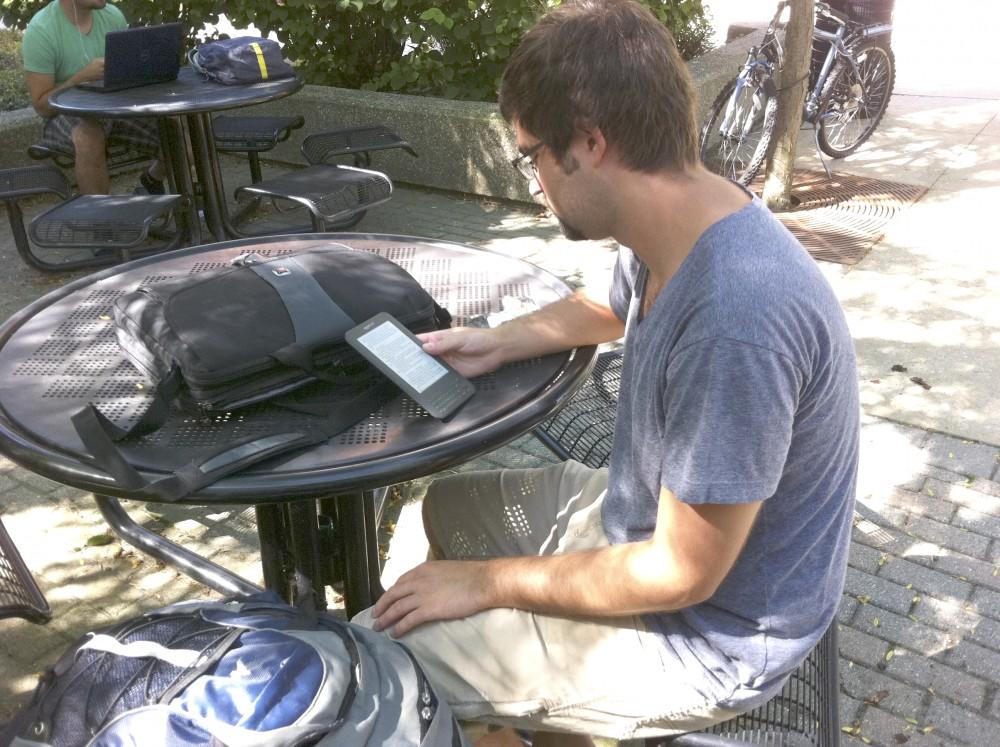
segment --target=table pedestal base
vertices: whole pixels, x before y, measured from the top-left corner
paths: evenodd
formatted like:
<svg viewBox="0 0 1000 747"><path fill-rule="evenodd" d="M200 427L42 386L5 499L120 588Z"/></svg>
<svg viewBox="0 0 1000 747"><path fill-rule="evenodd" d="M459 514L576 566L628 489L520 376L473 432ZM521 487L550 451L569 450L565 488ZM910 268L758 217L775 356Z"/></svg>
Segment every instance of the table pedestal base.
<svg viewBox="0 0 1000 747"><path fill-rule="evenodd" d="M239 594L246 595L258 593L264 590L240 576L144 528L131 518L116 498L95 494L95 499L101 513L112 529L125 541L145 553L180 571L209 587L224 594Z"/></svg>
<svg viewBox="0 0 1000 747"><path fill-rule="evenodd" d="M327 609L325 586L339 580L337 570L343 570L345 612L349 618L375 603L382 592L377 536L378 516L388 493L387 487L371 491L357 491L322 500L304 500L280 504L259 505L255 507L265 588L276 592L285 600L307 610L318 611ZM116 498L95 494L98 507L110 527L127 543L220 593L230 595L259 593L263 589L244 578L181 546L146 529L132 519ZM332 525L341 557L332 557L319 536L321 521ZM317 502L322 506L323 515L317 513Z"/></svg>

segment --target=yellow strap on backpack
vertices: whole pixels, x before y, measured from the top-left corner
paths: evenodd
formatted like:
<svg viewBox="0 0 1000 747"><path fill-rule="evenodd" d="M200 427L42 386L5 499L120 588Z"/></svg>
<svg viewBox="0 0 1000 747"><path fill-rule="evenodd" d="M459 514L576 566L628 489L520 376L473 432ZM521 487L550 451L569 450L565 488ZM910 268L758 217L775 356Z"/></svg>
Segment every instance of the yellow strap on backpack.
<svg viewBox="0 0 1000 747"><path fill-rule="evenodd" d="M268 80L268 73L266 63L263 52L258 42L254 42L250 45L256 54L261 76L263 80Z"/></svg>

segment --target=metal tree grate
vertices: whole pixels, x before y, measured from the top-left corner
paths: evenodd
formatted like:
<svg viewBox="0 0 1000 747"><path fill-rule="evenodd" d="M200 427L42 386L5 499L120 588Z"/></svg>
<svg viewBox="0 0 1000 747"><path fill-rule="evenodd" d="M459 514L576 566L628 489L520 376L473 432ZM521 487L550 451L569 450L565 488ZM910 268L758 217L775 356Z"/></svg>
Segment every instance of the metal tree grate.
<svg viewBox="0 0 1000 747"><path fill-rule="evenodd" d="M775 214L815 259L849 265L857 264L883 236L888 222L925 193L927 188L855 175L835 174L829 180L822 171L795 171L792 195L799 202L793 209ZM759 194L763 184L762 175L751 186Z"/></svg>

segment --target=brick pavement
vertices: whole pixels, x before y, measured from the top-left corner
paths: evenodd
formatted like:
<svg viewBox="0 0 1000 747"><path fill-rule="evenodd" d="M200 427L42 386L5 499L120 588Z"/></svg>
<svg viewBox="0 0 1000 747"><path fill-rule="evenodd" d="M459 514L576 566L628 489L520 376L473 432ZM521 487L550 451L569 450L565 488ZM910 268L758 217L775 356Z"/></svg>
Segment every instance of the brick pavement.
<svg viewBox="0 0 1000 747"><path fill-rule="evenodd" d="M1000 454L996 447L865 416L857 512L846 587L841 610L841 718L844 744L989 746L1000 742ZM53 623L42 628L16 620L0 621L0 719L7 717L32 686L35 675L84 630L142 610L207 592L202 587L106 536L101 518L87 494L38 477L0 457L0 512L55 609ZM596 286L604 281L614 256L610 244L566 244L551 221L523 207L400 188L391 203L374 211L354 230L431 236L485 246L526 258L577 284ZM206 510L148 505L133 507L146 525L260 581L252 512L236 506ZM11 299L26 302L53 285L54 280L13 265L0 282L3 317L12 313ZM526 437L463 468L530 465L553 459L535 440ZM420 530L413 517L420 482L403 492L412 500L400 503L397 534L388 547L389 563L400 562L410 535ZM0 233L0 254L12 255L7 229Z"/></svg>

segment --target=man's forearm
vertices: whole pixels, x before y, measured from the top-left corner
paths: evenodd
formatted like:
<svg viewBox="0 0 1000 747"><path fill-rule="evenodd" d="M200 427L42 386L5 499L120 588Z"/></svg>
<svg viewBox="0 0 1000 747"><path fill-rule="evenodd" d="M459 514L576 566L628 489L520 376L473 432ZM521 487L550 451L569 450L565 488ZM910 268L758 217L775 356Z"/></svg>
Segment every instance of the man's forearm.
<svg viewBox="0 0 1000 747"><path fill-rule="evenodd" d="M673 611L710 599L731 569L757 516L761 503L683 505L671 491L662 488L656 528L649 539L563 554L474 560L428 561L405 573L378 601L373 611L376 629L392 628L398 636L428 621L465 617L491 608L513 608L559 616L618 617L657 611Z"/></svg>
<svg viewBox="0 0 1000 747"><path fill-rule="evenodd" d="M39 115L47 118L55 116L58 112L50 105L50 98L57 93L88 81L93 77L88 74L85 68L77 72L61 83L56 85L40 94L33 102L33 107Z"/></svg>
<svg viewBox="0 0 1000 747"><path fill-rule="evenodd" d="M704 600L711 593L708 589L700 588L682 573L668 553L651 540L615 545L600 549L556 555L502 558L486 561L483 569L490 596L490 607L510 607L544 614L572 616L615 617L681 609Z"/></svg>
<svg viewBox="0 0 1000 747"><path fill-rule="evenodd" d="M495 329L506 361L520 360L581 346L594 345L619 339L624 333L624 325L607 305L595 301L579 292L548 305L535 313L517 318Z"/></svg>
<svg viewBox="0 0 1000 747"><path fill-rule="evenodd" d="M53 108L49 102L51 96L61 91L72 87L83 81L76 81L74 76L42 94L36 102L34 106L35 111L41 116L48 118L55 116L58 112Z"/></svg>

